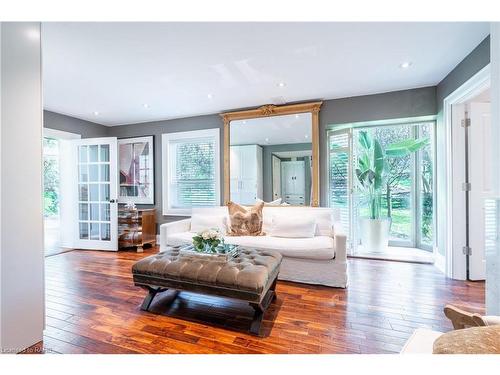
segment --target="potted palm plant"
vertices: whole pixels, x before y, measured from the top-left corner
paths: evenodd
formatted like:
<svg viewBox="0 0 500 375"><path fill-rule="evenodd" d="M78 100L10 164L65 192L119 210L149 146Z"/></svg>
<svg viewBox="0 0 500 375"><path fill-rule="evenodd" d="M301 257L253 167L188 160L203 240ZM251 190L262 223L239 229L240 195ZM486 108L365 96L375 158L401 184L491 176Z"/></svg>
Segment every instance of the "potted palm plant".
<svg viewBox="0 0 500 375"><path fill-rule="evenodd" d="M368 217L361 217L359 221L361 242L365 248L371 252L383 252L386 248L388 244L389 231L391 223L391 211L387 209L387 215L382 215L383 193L383 189L387 172L387 159L403 157L417 151L429 143L429 137L417 139L408 139L393 143L389 145L384 149L378 139L372 137L370 131L360 131L358 140L359 144L359 154L357 160L357 168L355 169L358 185L358 189L361 194L361 203L368 206ZM390 207L390 195L387 195L387 203Z"/></svg>

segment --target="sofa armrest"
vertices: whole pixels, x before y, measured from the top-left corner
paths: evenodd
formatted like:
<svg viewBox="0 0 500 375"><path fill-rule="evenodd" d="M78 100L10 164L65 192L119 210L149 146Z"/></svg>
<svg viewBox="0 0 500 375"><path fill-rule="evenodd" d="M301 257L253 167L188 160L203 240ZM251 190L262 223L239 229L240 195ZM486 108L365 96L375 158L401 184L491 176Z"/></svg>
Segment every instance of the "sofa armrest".
<svg viewBox="0 0 500 375"><path fill-rule="evenodd" d="M334 231L333 231L335 254L335 259L342 262L347 262L347 250L346 246L347 242L347 236L344 231L341 222L334 222Z"/></svg>
<svg viewBox="0 0 500 375"><path fill-rule="evenodd" d="M190 218L167 223L163 223L165 224L160 225L160 251L165 251L168 245L167 244L168 237L175 233L180 233L189 231L191 226L191 220Z"/></svg>

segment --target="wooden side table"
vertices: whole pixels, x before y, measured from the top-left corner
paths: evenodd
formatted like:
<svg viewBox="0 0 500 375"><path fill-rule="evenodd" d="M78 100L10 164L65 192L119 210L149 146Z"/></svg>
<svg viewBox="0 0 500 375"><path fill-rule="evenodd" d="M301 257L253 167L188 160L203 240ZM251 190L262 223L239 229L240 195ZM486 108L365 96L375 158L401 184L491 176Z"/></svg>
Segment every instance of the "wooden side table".
<svg viewBox="0 0 500 375"><path fill-rule="evenodd" d="M119 208L118 213L118 236L119 248L137 247L137 252L143 252L143 246L147 244L154 246L156 245L156 209L133 209Z"/></svg>

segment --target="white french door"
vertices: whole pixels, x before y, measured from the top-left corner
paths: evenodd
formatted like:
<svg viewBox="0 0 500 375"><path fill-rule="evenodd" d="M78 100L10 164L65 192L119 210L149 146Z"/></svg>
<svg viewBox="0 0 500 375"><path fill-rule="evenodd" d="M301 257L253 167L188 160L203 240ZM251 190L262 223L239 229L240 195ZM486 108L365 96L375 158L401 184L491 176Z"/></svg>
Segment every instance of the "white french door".
<svg viewBox="0 0 500 375"><path fill-rule="evenodd" d="M117 138L110 137L108 138L93 138L71 141L72 155L72 161L76 173L73 173L73 183L71 187L76 194L71 194L73 211L78 214L72 216L73 236L74 247L81 249L106 250L113 251L118 250L117 231L117 201L118 193L117 184L118 180L117 169Z"/></svg>
<svg viewBox="0 0 500 375"><path fill-rule="evenodd" d="M470 121L470 125L468 128L468 155L469 159L468 163L470 188L468 205L469 217L468 223L469 239L469 245L471 252L469 258L469 279L474 280L484 280L486 271L485 252L487 228L486 223L488 209L485 206L488 202L487 198L492 197L492 184L491 163L492 159L491 140L491 107L490 103L470 103L468 110Z"/></svg>

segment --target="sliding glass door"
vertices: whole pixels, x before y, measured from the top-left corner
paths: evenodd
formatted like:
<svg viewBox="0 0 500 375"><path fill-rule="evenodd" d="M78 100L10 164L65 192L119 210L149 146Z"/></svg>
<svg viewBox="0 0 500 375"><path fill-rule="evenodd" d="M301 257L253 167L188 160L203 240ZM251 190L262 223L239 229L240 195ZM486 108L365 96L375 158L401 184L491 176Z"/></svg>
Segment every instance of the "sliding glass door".
<svg viewBox="0 0 500 375"><path fill-rule="evenodd" d="M349 237L349 244L352 254L358 251L367 252L371 250L360 247L358 222L360 218L369 216L369 209L359 186L355 171L359 162L357 156L360 152L360 135L364 132L368 132L373 140L377 140L384 150L412 140L428 139L427 143L418 149L403 153L398 157L385 157L385 173L381 190L381 215L391 221L389 237L389 247L418 248L432 252L434 239L434 121L415 124L396 124L345 128L341 130L333 130L328 133L329 161L329 205L339 209L342 224Z"/></svg>

